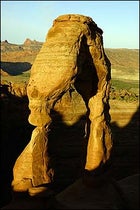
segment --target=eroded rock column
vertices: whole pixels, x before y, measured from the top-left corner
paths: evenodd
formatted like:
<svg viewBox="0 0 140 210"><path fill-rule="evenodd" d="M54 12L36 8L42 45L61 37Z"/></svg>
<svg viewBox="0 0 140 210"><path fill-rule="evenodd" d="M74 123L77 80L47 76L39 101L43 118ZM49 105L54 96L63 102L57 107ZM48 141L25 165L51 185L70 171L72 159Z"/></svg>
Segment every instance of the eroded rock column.
<svg viewBox="0 0 140 210"><path fill-rule="evenodd" d="M32 134L31 139L29 143L21 154L16 161L14 168L14 178L12 183L13 189L14 191L18 191L23 192L21 191L26 191L30 188L51 182L53 177L53 172L49 165L49 158L47 152L47 146L48 142L47 135L47 129L44 127L37 127L33 130Z"/></svg>
<svg viewBox="0 0 140 210"><path fill-rule="evenodd" d="M96 94L92 94L88 101L89 114L90 124L90 130L88 142L87 153L86 163L85 168L89 171L93 171L102 165L104 165L109 159L111 154L112 148L112 136L110 127L109 100L110 83L111 75L111 65L104 51L103 45L103 41L102 32L100 31L97 32L95 38L93 39L90 38L93 37L95 32L94 31L92 27L91 30L91 37L88 37L88 42L90 54L91 54L96 71L97 76L98 80L97 85L97 90Z"/></svg>

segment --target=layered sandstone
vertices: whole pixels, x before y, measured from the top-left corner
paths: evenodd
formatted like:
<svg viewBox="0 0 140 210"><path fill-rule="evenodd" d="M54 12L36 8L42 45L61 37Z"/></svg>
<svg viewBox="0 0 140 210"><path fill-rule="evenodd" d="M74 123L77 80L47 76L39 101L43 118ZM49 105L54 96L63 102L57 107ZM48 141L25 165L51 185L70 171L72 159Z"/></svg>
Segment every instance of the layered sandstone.
<svg viewBox="0 0 140 210"><path fill-rule="evenodd" d="M25 191L32 187L52 182L54 177L54 171L53 164L51 165L50 157L54 157L56 153L59 153L58 148L52 149L52 144L58 146L57 142L61 143L65 139L72 143L76 142L77 138L82 142L88 140L87 149L84 165L84 168L90 173L103 166L109 160L112 146L111 131L109 125L110 121L109 110L109 105L110 71L111 65L104 51L103 44L102 30L97 25L90 17L79 15L70 14L60 16L54 20L53 25L48 32L45 42L36 58L31 70L30 78L27 89L29 101L29 107L31 112L29 116L29 122L36 127L32 134L31 140L16 162L14 168L14 178L12 184L14 189L18 191ZM70 153L68 148L67 153Z"/></svg>

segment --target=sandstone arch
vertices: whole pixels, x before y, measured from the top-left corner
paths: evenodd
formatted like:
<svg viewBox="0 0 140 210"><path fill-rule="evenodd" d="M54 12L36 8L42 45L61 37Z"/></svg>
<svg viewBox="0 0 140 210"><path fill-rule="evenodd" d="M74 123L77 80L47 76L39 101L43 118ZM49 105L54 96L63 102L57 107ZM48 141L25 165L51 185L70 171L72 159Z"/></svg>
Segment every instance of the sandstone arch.
<svg viewBox="0 0 140 210"><path fill-rule="evenodd" d="M31 111L29 118L29 122L36 127L32 134L31 140L16 162L14 168L14 178L12 183L14 190L21 191L26 191L31 187L51 182L53 177L53 171L49 165L49 159L47 151L48 137L48 130L52 120L51 117L51 110L58 112L63 116L63 121L68 125L73 125L82 114L87 114L87 132L88 142L85 169L90 172L103 165L109 160L112 146L112 142L111 131L109 125L110 121L109 108L109 103L110 73L111 65L103 49L103 42L102 31L91 18L81 15L70 14L68 15L63 15L54 20L53 25L48 32L45 42L36 58L31 70L31 74L27 90L29 101L29 107Z"/></svg>

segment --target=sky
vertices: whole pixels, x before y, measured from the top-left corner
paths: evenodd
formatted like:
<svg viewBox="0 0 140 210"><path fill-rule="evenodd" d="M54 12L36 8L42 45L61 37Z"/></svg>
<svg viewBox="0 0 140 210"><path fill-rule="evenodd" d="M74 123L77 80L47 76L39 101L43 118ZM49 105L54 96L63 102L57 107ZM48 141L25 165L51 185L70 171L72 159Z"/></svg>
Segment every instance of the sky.
<svg viewBox="0 0 140 210"><path fill-rule="evenodd" d="M19 44L23 44L27 37L32 40L44 42L49 29L52 25L54 19L56 19L59 15L68 14L80 14L85 15L91 17L96 24L103 30L103 40L105 48L120 48L139 49L139 0L136 1L1 1L1 41L7 40L10 43Z"/></svg>

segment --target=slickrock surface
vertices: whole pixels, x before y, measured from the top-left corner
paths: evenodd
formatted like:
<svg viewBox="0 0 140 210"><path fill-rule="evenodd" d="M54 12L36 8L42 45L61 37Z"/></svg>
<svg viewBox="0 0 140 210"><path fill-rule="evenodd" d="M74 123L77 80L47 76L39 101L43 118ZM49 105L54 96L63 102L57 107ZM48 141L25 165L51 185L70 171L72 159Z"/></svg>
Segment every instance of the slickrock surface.
<svg viewBox="0 0 140 210"><path fill-rule="evenodd" d="M132 209L136 210L140 208L139 201L139 175L137 174L128 177L123 179L118 182L112 179L106 174L95 178L90 186L85 184L82 179L79 179L73 184L55 196L40 195L33 197L26 195L15 196L12 202L8 205L2 208L3 209L45 209L77 209L86 210L90 209L97 210L117 210L115 209L122 210L132 210Z"/></svg>
<svg viewBox="0 0 140 210"><path fill-rule="evenodd" d="M125 202L127 210L128 209L136 209L134 210L140 209L140 188L139 190L140 182L140 175L138 174L134 174L134 175L126 177L127 178L121 179L118 183L123 193L123 198Z"/></svg>
<svg viewBox="0 0 140 210"><path fill-rule="evenodd" d="M88 186L84 185L81 179L80 179L70 186L65 190L56 196L57 203L56 205L56 209L93 209L99 210L108 209L112 210L115 209L132 209L139 209L140 205L139 204L139 175L137 174L132 176L131 176L121 180L118 182L112 179L107 179L107 176L103 181L98 177L94 179L96 185L91 186L93 185Z"/></svg>

